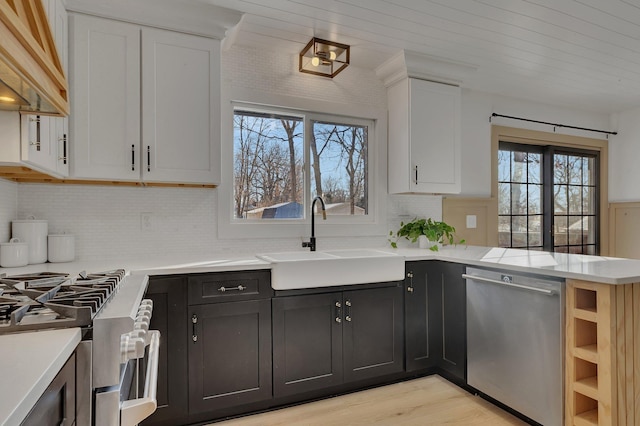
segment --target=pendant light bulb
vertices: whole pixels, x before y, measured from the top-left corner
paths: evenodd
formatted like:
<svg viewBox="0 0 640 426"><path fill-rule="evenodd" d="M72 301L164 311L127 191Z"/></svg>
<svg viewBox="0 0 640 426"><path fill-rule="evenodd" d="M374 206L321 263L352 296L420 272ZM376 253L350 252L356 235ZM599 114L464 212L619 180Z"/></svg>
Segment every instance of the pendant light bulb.
<svg viewBox="0 0 640 426"><path fill-rule="evenodd" d="M315 67L319 66L320 62L320 61L319 57L315 56L314 56L311 61L311 64Z"/></svg>
<svg viewBox="0 0 640 426"><path fill-rule="evenodd" d="M336 59L336 52L332 50L332 51L329 52L329 59L332 61Z"/></svg>

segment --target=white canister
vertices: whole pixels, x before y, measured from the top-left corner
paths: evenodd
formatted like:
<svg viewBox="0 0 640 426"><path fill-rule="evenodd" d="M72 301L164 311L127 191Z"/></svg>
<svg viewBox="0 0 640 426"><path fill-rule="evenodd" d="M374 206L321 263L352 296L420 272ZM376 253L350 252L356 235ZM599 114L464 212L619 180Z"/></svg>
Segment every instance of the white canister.
<svg viewBox="0 0 640 426"><path fill-rule="evenodd" d="M15 267L26 266L28 263L28 244L20 241L18 238L13 238L7 243L0 243L0 267Z"/></svg>
<svg viewBox="0 0 640 426"><path fill-rule="evenodd" d="M62 262L69 262L75 260L75 239L73 234L48 234L48 260L53 263Z"/></svg>
<svg viewBox="0 0 640 426"><path fill-rule="evenodd" d="M45 220L26 219L28 220L16 220L12 221L12 237L18 238L22 241L27 243L29 248L29 264L45 263L47 260L47 244L48 222Z"/></svg>

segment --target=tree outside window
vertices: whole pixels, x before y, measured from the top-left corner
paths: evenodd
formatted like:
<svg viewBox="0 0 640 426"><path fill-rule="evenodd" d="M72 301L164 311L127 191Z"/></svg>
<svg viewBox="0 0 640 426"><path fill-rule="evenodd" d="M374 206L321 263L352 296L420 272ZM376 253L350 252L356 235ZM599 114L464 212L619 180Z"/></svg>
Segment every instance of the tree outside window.
<svg viewBox="0 0 640 426"><path fill-rule="evenodd" d="M368 129L366 125L339 123L332 120L312 120L304 117L251 111L236 110L234 116L234 218L239 219L303 219L305 210L305 200L320 195L324 197L328 215L368 215ZM311 166L307 177L304 166L306 157ZM306 125L311 129L307 138Z"/></svg>
<svg viewBox="0 0 640 426"><path fill-rule="evenodd" d="M499 221L499 246L572 253L595 254L599 253L598 240L598 203L599 189L597 163L598 165L598 152L559 147L526 145L501 142L498 154L498 199Z"/></svg>

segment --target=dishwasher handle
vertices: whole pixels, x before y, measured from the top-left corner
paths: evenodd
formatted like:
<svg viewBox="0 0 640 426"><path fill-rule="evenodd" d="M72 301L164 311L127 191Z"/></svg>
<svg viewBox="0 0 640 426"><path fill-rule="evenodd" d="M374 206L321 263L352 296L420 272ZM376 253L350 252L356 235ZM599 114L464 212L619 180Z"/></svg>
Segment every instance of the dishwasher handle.
<svg viewBox="0 0 640 426"><path fill-rule="evenodd" d="M478 276L465 274L462 274L462 278L468 280L472 280L511 287L513 287L524 290L536 292L551 296L555 295L557 293L556 291L542 288L533 287L525 285L509 282L492 279Z"/></svg>

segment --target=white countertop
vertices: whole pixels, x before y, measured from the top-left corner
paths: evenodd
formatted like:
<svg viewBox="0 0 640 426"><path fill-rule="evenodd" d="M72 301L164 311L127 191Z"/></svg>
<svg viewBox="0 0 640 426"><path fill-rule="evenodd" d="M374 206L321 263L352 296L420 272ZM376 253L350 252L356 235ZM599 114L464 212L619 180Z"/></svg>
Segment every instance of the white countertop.
<svg viewBox="0 0 640 426"><path fill-rule="evenodd" d="M397 253L404 256L407 261L427 259L435 259L516 272L522 272L555 277L574 279L611 284L626 284L640 281L640 260L627 259L608 257L544 252L515 249L469 246L443 247L437 252L432 252L427 249L398 249Z"/></svg>
<svg viewBox="0 0 640 426"><path fill-rule="evenodd" d="M640 281L640 260L625 259L609 257L578 255L527 250L458 245L454 247L443 247L437 253L427 249L409 248L392 249L388 247L374 249L403 256L407 261L434 259L485 267L550 276L585 280L610 284L625 284ZM250 255L238 257L232 257L221 255L195 256L144 259L116 259L86 262L80 261L65 263L46 263L17 268L0 268L0 273L11 275L43 271L77 273L82 270L93 272L118 268L123 268L134 274L161 275L231 271L244 270L271 269L270 263Z"/></svg>
<svg viewBox="0 0 640 426"><path fill-rule="evenodd" d="M427 249L409 248L394 249L387 247L375 249L403 257L406 261L429 260L440 260L511 271L565 278L570 278L612 284L625 284L640 281L640 260L625 259L597 256L574 255L512 249L471 246L442 247L437 253ZM0 425L16 424L24 418L73 351L80 340L80 330L76 328L36 332L39 338L35 339L33 333L20 333L0 336L0 357L4 382L12 385L0 388ZM76 274L81 271L94 272L122 268L134 274L160 275L270 269L271 263L252 256L236 257L213 255L196 257L192 256L145 259L115 259L96 261L78 261L66 263L46 263L17 268L0 268L0 273L11 275L46 271Z"/></svg>
<svg viewBox="0 0 640 426"><path fill-rule="evenodd" d="M0 336L0 358L3 384L0 388L0 425L18 425L24 419L74 351L81 339L80 328L69 328L65 329L9 334Z"/></svg>

